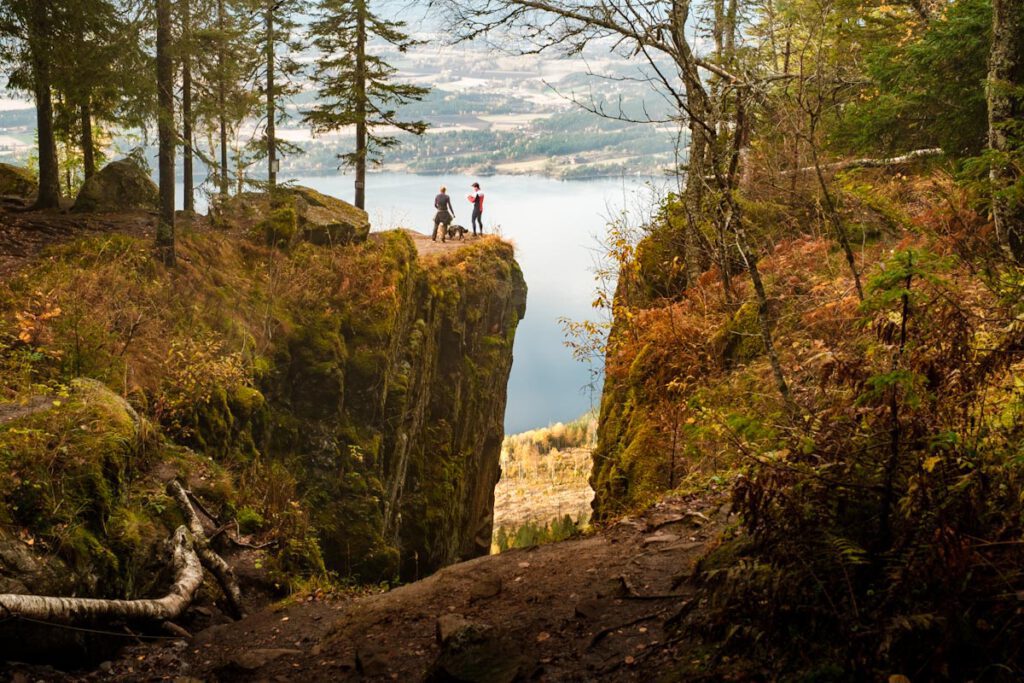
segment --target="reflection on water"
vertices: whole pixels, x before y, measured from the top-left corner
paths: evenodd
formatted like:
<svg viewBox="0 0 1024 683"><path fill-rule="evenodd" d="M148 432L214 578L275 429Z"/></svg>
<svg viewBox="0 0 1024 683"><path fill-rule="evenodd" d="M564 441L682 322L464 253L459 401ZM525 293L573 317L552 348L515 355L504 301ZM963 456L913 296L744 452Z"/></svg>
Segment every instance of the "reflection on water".
<svg viewBox="0 0 1024 683"><path fill-rule="evenodd" d="M515 433L554 422L572 420L585 412L600 398L585 389L593 380L588 367L574 360L565 343L559 317L582 319L596 315L590 306L594 291L593 270L597 246L607 219L633 200L628 196L643 183L637 179L607 179L584 181L563 181L531 176L497 176L478 178L457 175L429 176L383 173L368 176L366 190L368 211L375 230L404 227L429 234L433 213L433 198L441 184L446 185L455 207L457 223L469 226L471 207L465 198L473 181L480 182L485 195L484 228L489 232L500 226L500 233L516 245L516 254L529 288L526 316L517 330L506 414L506 433ZM352 177L340 176L300 177L296 182L351 202L353 189Z"/></svg>

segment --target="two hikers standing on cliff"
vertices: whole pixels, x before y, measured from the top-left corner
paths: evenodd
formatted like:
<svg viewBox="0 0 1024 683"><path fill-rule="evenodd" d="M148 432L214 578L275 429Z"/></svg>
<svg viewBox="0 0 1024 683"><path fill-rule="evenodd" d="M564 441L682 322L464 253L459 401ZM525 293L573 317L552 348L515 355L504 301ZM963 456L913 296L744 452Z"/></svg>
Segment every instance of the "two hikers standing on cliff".
<svg viewBox="0 0 1024 683"><path fill-rule="evenodd" d="M434 228L432 234L432 240L436 241L439 227L441 230L441 241L445 242L449 232L449 228L455 216L450 197L445 186L441 186L439 191L434 200L434 207L436 211L434 219ZM473 205L472 218L472 232L475 237L479 226L479 235L483 235L482 215L483 209L484 195L480 188L479 183L474 182L471 186L474 190L466 197ZM461 233L465 234L465 229L461 227Z"/></svg>

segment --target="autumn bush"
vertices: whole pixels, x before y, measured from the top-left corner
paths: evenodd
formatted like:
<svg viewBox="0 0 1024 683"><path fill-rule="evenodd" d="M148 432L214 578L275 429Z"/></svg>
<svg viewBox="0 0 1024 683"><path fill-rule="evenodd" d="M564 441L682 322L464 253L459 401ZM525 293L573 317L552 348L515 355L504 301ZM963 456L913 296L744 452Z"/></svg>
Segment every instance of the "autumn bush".
<svg viewBox="0 0 1024 683"><path fill-rule="evenodd" d="M1024 630L1017 598L1024 585L1024 481L1020 470L1024 406L1020 398L1024 331L1020 273L984 235L988 229L963 188L941 168L912 172L858 171L842 178L843 214L848 223L874 227L856 251L866 297L859 302L843 255L828 236L765 225L762 234L776 234L759 263L768 291L773 334L792 397L788 403L777 394L757 326L749 279L737 274L727 295L714 269L676 300L619 299L629 315L619 315L607 351L607 377L594 476L598 514L609 515L646 504L666 490L697 487L710 476L732 480L736 525L691 572L700 590L681 628L713 645L710 658L682 671L822 680L879 679L898 674L914 680L1005 680L1020 667L1020 637Z"/></svg>

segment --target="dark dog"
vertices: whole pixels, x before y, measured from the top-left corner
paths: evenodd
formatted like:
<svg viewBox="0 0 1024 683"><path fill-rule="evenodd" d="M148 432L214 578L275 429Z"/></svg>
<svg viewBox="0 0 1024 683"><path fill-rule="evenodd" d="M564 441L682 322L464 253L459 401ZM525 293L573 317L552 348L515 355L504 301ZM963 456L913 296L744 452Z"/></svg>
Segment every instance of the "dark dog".
<svg viewBox="0 0 1024 683"><path fill-rule="evenodd" d="M460 225L454 224L447 227L447 239L454 239L458 236L458 239L463 240L468 231L465 227Z"/></svg>

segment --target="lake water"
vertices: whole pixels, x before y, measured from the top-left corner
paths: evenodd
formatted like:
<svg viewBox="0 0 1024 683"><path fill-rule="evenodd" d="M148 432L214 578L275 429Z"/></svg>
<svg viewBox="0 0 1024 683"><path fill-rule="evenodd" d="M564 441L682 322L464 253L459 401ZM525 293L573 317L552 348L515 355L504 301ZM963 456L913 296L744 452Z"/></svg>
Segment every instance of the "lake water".
<svg viewBox="0 0 1024 683"><path fill-rule="evenodd" d="M600 376L595 383L589 366L576 361L567 347L559 318L594 318L597 314L591 307L595 288L594 269L598 252L598 238L603 235L608 218L649 192L642 181L636 178L563 181L531 176L495 176L480 178L459 175L437 176L379 173L367 177L366 204L374 230L403 227L429 234L434 211L432 201L442 183L448 187L459 224L470 226L471 205L465 199L474 180L479 181L486 196L484 219L486 232L496 231L513 243L529 289L526 316L517 330L508 394L505 427L508 434L579 417L599 401ZM353 178L341 174L334 176L299 177L295 182L352 202Z"/></svg>

